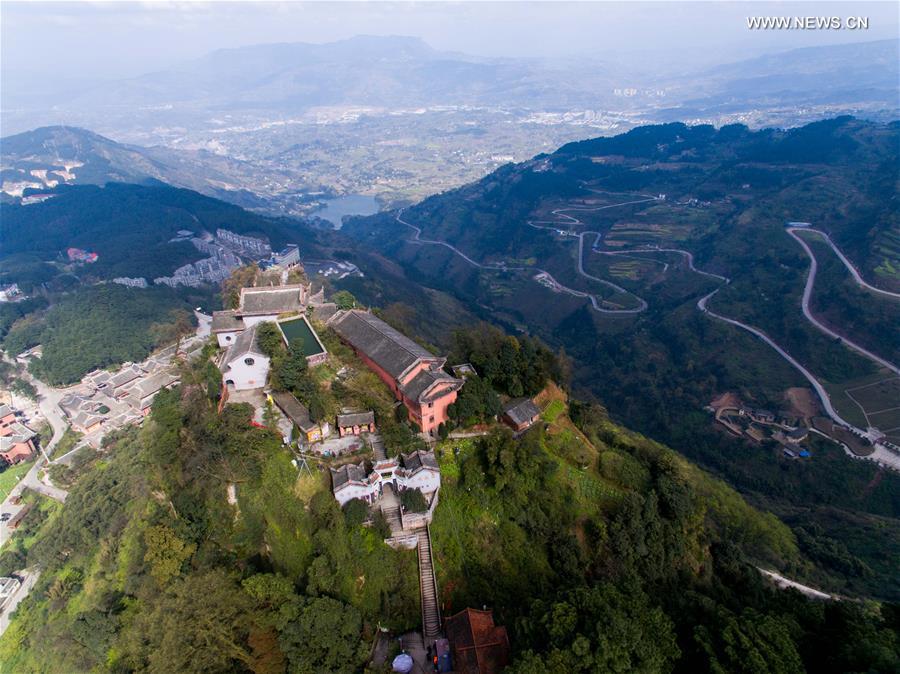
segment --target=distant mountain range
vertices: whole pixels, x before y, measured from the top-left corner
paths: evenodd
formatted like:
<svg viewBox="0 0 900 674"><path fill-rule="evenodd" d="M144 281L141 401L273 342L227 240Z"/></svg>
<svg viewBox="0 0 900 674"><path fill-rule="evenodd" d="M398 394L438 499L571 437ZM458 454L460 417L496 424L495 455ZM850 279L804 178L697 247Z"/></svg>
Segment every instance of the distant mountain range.
<svg viewBox="0 0 900 674"><path fill-rule="evenodd" d="M376 196L383 205L401 205L476 180L505 163L522 160L580 138L618 133L649 123L675 121L721 125L738 122L754 128L793 126L846 113L880 122L898 118L898 40L801 49L677 75L665 66L652 73L633 66L587 59L485 58L436 50L417 38L361 36L328 44L269 44L221 50L169 69L128 79L85 86L49 97L28 95L20 77L4 77L3 130L26 131L40 124L87 128L130 145L70 128L42 129L1 140L4 193L45 186L64 178L70 182L140 181L153 178L271 214L304 215L329 195L357 193ZM71 171L65 163L82 163Z"/></svg>
<svg viewBox="0 0 900 674"><path fill-rule="evenodd" d="M63 94L38 116L41 121L72 123L98 128L124 128L150 114L159 122L228 120L229 116L261 111L292 115L319 107L362 106L391 109L439 106L480 106L555 111L587 109L599 110L686 107L698 111L733 106L821 103L871 105L897 110L898 40L892 40L793 50L672 77L589 59L486 58L435 50L418 38L361 36L326 44L293 43L260 45L215 51L202 58L165 70ZM4 128L21 130L31 114L48 103L19 95L17 89L4 92ZM102 111L106 124L95 116Z"/></svg>

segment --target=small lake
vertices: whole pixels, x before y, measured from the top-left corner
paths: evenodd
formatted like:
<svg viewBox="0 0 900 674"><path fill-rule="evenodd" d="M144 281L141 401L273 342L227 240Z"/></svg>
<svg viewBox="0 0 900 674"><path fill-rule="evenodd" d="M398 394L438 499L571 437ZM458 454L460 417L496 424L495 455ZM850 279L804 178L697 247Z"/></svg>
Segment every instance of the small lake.
<svg viewBox="0 0 900 674"><path fill-rule="evenodd" d="M367 215L372 215L379 212L380 208L379 204L374 197L364 195L352 194L325 201L325 205L312 214L330 222L338 229L342 226L344 216Z"/></svg>

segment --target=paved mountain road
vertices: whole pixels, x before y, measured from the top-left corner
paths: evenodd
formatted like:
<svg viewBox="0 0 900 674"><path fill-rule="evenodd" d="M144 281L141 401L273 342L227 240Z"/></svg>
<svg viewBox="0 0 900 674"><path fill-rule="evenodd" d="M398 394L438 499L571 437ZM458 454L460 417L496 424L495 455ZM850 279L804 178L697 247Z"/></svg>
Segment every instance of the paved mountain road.
<svg viewBox="0 0 900 674"><path fill-rule="evenodd" d="M721 281L722 285L698 300L696 307L706 315L749 332L764 342L804 376L816 392L828 416L835 422L865 436L867 431L856 427L841 417L835 409L825 388L814 375L759 328L716 313L707 307L709 300L723 287L731 282L730 278L698 269L694 264L693 254L689 251L673 248L644 247L617 251L596 251L602 254L651 254L669 252L684 256L691 271ZM587 298L598 312L616 314L637 314L647 309L647 302L636 295L641 304L637 308L612 310L601 308L595 295L562 286L547 271L537 268L509 267L504 264L485 265L475 261L447 242L421 239L421 229L401 218L402 210L397 216L397 221L416 231L410 242L445 246L477 268L496 270L527 270L542 272L561 290L575 296ZM789 228L787 232L803 246L811 260L811 267L804 290L802 306L804 316L816 327L834 338L842 340L849 347L896 373L900 374L897 367L821 324L810 312L808 306L817 267L815 257L807 245L794 232L795 228ZM615 207L656 201L657 197L638 195L643 198L599 207L566 207L553 210L551 214L570 221L566 223L546 221L527 221L532 228L560 231L560 225L583 225L583 221L565 212L597 211ZM604 284L621 292L629 292L609 281L592 276L583 270L584 237L595 236L592 247L595 251L603 233L592 231L578 232L579 246L576 270L581 276ZM843 262L859 285L873 292L889 297L900 298L898 294L876 288L867 283L826 234L814 229L800 228L821 234ZM886 450L877 450L867 458L900 471L900 457ZM598 193L604 193L596 190L589 190Z"/></svg>
<svg viewBox="0 0 900 674"><path fill-rule="evenodd" d="M803 248L810 260L810 267L805 285L801 304L804 315L810 322L822 332L835 339L839 339L850 348L896 374L900 376L900 368L831 329L818 320L812 313L809 306L815 282L818 266L817 259L807 243L796 232L801 231L812 231L822 235L818 230L811 230L807 228L788 228L787 232ZM900 295L875 288L864 281L834 245L826 235L824 235L826 240L844 262L857 284L871 291L900 300Z"/></svg>

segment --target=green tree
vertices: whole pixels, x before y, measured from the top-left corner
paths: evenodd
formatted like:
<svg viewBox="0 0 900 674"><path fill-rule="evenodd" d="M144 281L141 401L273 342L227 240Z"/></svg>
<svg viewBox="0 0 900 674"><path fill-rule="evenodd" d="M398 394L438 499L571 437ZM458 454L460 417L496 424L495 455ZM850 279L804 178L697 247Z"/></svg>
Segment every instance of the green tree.
<svg viewBox="0 0 900 674"><path fill-rule="evenodd" d="M428 503L420 489L406 489L401 492L401 504L405 511L413 513L420 513L428 510Z"/></svg>
<svg viewBox="0 0 900 674"><path fill-rule="evenodd" d="M335 303L339 309L343 309L343 310L356 308L359 305L356 299L349 291L341 290L334 293L331 298L331 301Z"/></svg>
<svg viewBox="0 0 900 674"><path fill-rule="evenodd" d="M220 568L176 580L163 594L145 599L150 605L136 615L134 622L129 625L123 646L123 663L127 668L162 674L174 671L187 672L228 672L243 668L251 662L251 656L247 647L251 602L232 576Z"/></svg>
<svg viewBox="0 0 900 674"><path fill-rule="evenodd" d="M320 597L307 600L296 600L283 609L284 620L279 639L281 648L288 660L290 672L298 674L316 674L327 671L337 674L357 672L367 656L368 646L362 636L362 617L356 609L328 597Z"/></svg>
<svg viewBox="0 0 900 674"><path fill-rule="evenodd" d="M355 498L347 502L343 507L343 511L348 528L358 527L365 521L368 516L368 505L361 499Z"/></svg>
<svg viewBox="0 0 900 674"><path fill-rule="evenodd" d="M14 393L32 400L37 400L37 390L31 383L23 379L19 378L19 379L14 380L10 386L10 390Z"/></svg>
<svg viewBox="0 0 900 674"><path fill-rule="evenodd" d="M308 363L305 355L303 349L302 341L298 339L292 339L289 344L287 355L280 364L277 371L277 380L282 388L295 392L307 384L308 368Z"/></svg>
<svg viewBox="0 0 900 674"><path fill-rule="evenodd" d="M281 351L283 347L283 343L282 334L278 326L274 322L266 321L258 324L256 329L257 331L257 341L263 353L271 358Z"/></svg>
<svg viewBox="0 0 900 674"><path fill-rule="evenodd" d="M196 547L193 543L187 543L178 537L172 529L163 525L156 525L148 528L143 535L146 549L144 560L150 567L150 573L160 586L164 586L173 578L179 575L185 562L194 554Z"/></svg>

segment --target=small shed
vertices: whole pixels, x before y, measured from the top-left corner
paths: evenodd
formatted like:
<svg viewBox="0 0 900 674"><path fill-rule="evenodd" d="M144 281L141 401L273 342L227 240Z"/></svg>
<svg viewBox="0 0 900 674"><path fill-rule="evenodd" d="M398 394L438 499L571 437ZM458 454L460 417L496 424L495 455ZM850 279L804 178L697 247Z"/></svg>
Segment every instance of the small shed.
<svg viewBox="0 0 900 674"><path fill-rule="evenodd" d="M326 437L330 430L327 424L322 424L312 421L308 409L295 396L287 392L272 393L272 399L279 408L299 429L302 435L301 439L304 443L309 444L321 441Z"/></svg>
<svg viewBox="0 0 900 674"><path fill-rule="evenodd" d="M337 415L336 422L337 427L340 437L348 435L359 435L363 433L376 432L374 413L371 409L369 411L345 413Z"/></svg>
<svg viewBox="0 0 900 674"><path fill-rule="evenodd" d="M540 416L540 410L534 402L529 398L522 398L511 401L503 408L502 417L503 421L511 427L517 432L523 431L531 426Z"/></svg>

